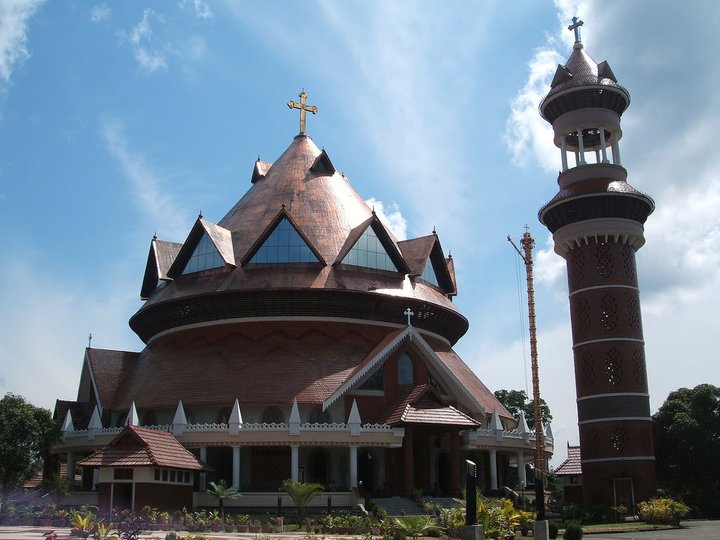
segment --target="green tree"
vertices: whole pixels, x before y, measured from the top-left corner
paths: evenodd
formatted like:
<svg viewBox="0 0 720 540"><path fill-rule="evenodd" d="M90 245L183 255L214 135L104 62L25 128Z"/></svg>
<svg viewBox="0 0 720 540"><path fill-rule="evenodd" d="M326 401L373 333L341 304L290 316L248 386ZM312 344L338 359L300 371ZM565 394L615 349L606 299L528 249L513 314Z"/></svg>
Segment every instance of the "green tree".
<svg viewBox="0 0 720 540"><path fill-rule="evenodd" d="M324 487L318 483L303 483L290 479L286 479L281 486L281 490L287 492L298 510L298 524L301 524L304 514L306 506L323 492Z"/></svg>
<svg viewBox="0 0 720 540"><path fill-rule="evenodd" d="M8 393L0 401L0 481L4 495L34 476L39 471L53 444L58 440L59 430L53 419L49 410L37 407L29 403L21 396Z"/></svg>
<svg viewBox="0 0 720 540"><path fill-rule="evenodd" d="M218 482L220 483L210 482L210 488L206 491L218 500L223 522L225 517L224 512L224 501L239 498L241 495L234 487L226 485L224 481Z"/></svg>
<svg viewBox="0 0 720 540"><path fill-rule="evenodd" d="M521 411L525 413L525 417L529 427L534 428L534 401L528 397L525 391L509 390L502 389L494 392L495 397L502 403L515 418L519 418ZM540 404L542 421L545 426L552 421L552 415L549 408L544 399L540 398Z"/></svg>
<svg viewBox="0 0 720 540"><path fill-rule="evenodd" d="M720 388L707 384L701 384L692 389L684 388L671 392L664 403L652 418L658 485L674 497L682 500L708 517L720 517L720 499L716 496L720 489L720 477L716 474L720 469Z"/></svg>

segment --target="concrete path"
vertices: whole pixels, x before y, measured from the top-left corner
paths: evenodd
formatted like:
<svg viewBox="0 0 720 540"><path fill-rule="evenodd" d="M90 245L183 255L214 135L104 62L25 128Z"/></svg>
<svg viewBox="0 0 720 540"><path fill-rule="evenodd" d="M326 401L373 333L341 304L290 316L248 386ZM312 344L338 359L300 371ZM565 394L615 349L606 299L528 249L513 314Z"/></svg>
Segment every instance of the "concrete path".
<svg viewBox="0 0 720 540"><path fill-rule="evenodd" d="M638 532L597 534L585 534L583 537L589 540L720 540L720 521L689 521L681 523L684 528L680 529Z"/></svg>

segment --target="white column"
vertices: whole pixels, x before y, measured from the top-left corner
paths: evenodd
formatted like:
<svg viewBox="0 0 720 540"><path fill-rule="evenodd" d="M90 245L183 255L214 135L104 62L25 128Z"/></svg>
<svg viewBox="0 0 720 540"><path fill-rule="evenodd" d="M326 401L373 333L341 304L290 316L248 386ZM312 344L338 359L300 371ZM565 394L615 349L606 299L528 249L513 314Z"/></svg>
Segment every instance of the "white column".
<svg viewBox="0 0 720 540"><path fill-rule="evenodd" d="M489 468L490 466L490 489L496 491L498 490L497 467L497 451L493 449L489 451L490 453Z"/></svg>
<svg viewBox="0 0 720 540"><path fill-rule="evenodd" d="M600 131L601 150L602 154L602 163L608 163L606 148L605 131L601 126Z"/></svg>
<svg viewBox="0 0 720 540"><path fill-rule="evenodd" d="M299 475L299 448L296 444L291 447L291 479L294 481L298 481Z"/></svg>
<svg viewBox="0 0 720 540"><path fill-rule="evenodd" d="M352 445L349 449L350 471L350 487L353 488L358 486L357 469L357 447Z"/></svg>
<svg viewBox="0 0 720 540"><path fill-rule="evenodd" d="M562 168L563 172L567 171L568 167L567 156L567 143L565 138L564 136L561 140L561 152Z"/></svg>
<svg viewBox="0 0 720 540"><path fill-rule="evenodd" d="M612 147L613 153L613 163L617 165L621 165L620 153L619 148L619 144L617 140L613 143Z"/></svg>
<svg viewBox="0 0 720 540"><path fill-rule="evenodd" d="M239 491L240 487L240 446L232 446L233 463L232 482L232 487Z"/></svg>
<svg viewBox="0 0 720 540"><path fill-rule="evenodd" d="M520 485L523 486L527 484L526 477L526 472L525 468L524 455L522 451L517 452L517 459L518 477Z"/></svg>
<svg viewBox="0 0 720 540"><path fill-rule="evenodd" d="M74 471L75 467L75 457L73 452L67 452L67 463L66 478L69 488L73 490L75 477Z"/></svg>
<svg viewBox="0 0 720 540"><path fill-rule="evenodd" d="M204 472L200 472L199 477L199 490L202 492L206 491L207 474ZM205 463L207 462L207 447L200 447L199 452L199 457L202 462Z"/></svg>
<svg viewBox="0 0 720 540"><path fill-rule="evenodd" d="M578 132L579 154L579 164L583 164L582 165L586 164L585 158L584 155L584 143L583 139L582 128L579 128L577 134Z"/></svg>
<svg viewBox="0 0 720 540"><path fill-rule="evenodd" d="M98 489L97 486L99 482L99 468L95 468L94 470L93 468L93 473L92 490L95 491Z"/></svg>

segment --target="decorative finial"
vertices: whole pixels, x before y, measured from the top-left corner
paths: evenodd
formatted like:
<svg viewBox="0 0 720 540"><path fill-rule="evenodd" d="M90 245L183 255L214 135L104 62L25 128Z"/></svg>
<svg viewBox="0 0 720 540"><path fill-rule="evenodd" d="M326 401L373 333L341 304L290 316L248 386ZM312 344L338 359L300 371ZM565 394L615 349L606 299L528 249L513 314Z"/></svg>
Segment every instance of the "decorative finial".
<svg viewBox="0 0 720 540"><path fill-rule="evenodd" d="M432 233L433 235L437 235L436 228L437 227L433 226L433 230Z"/></svg>
<svg viewBox="0 0 720 540"><path fill-rule="evenodd" d="M407 322L408 326L412 326L411 321L411 317L412 315L413 317L414 313L409 307L403 312L407 317Z"/></svg>
<svg viewBox="0 0 720 540"><path fill-rule="evenodd" d="M282 203L281 204L281 208L284 209L286 208L286 206L284 202Z"/></svg>
<svg viewBox="0 0 720 540"><path fill-rule="evenodd" d="M91 348L92 336L91 332L88 337L88 348Z"/></svg>
<svg viewBox="0 0 720 540"><path fill-rule="evenodd" d="M153 241L157 240L157 233L155 230L152 238Z"/></svg>
<svg viewBox="0 0 720 540"><path fill-rule="evenodd" d="M574 31L575 39L575 44L581 44L580 28L585 23L576 16L572 18L573 24L568 26L568 30Z"/></svg>
<svg viewBox="0 0 720 540"><path fill-rule="evenodd" d="M449 251L448 256L449 259L452 259L453 258L452 253L453 252Z"/></svg>
<svg viewBox="0 0 720 540"><path fill-rule="evenodd" d="M300 109L300 134L305 134L306 128L306 112L310 112L315 115L318 111L318 107L314 106L307 105L306 101L307 99L307 95L303 89L299 95L300 99L300 103L297 103L292 100L288 101L287 106L292 109Z"/></svg>
<svg viewBox="0 0 720 540"><path fill-rule="evenodd" d="M257 162L260 162L261 161L261 157L259 153L257 157Z"/></svg>
<svg viewBox="0 0 720 540"><path fill-rule="evenodd" d="M201 209L198 216L198 219L203 219L203 214Z"/></svg>

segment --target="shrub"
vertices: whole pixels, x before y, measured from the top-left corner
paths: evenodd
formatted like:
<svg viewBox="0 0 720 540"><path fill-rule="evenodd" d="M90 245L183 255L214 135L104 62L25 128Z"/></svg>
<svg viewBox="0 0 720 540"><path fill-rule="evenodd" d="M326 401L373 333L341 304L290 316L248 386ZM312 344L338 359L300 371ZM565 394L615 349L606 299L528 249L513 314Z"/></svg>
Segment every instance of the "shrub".
<svg viewBox="0 0 720 540"><path fill-rule="evenodd" d="M549 538L553 540L557 538L559 531L558 525L554 522L549 522L548 524L549 534Z"/></svg>
<svg viewBox="0 0 720 540"><path fill-rule="evenodd" d="M678 526L681 518L686 516L689 512L689 507L682 502L669 498L656 498L649 501L640 503L639 505L641 516L645 522L655 524L668 524Z"/></svg>
<svg viewBox="0 0 720 540"><path fill-rule="evenodd" d="M578 540L582 539L583 533L580 523L575 521L571 521L567 523L563 537L564 540Z"/></svg>

